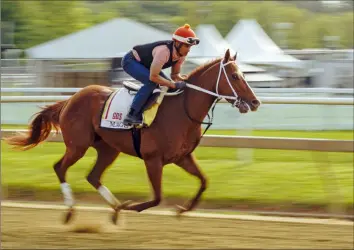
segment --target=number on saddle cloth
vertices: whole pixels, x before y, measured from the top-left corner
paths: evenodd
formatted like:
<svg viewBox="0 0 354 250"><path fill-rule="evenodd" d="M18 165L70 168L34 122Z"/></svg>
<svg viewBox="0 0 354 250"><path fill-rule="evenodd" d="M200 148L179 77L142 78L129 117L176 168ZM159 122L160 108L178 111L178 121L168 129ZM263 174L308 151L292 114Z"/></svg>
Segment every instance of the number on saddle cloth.
<svg viewBox="0 0 354 250"><path fill-rule="evenodd" d="M123 85L124 87L114 91L105 102L102 112L101 121L101 127L119 129L129 129L131 126L124 126L123 122L130 109L135 95L140 88L138 84L131 82L124 82ZM144 123L148 126L152 123L157 111L158 105L153 107L161 93L160 91L151 95L147 102L144 106L142 110L143 119ZM148 114L144 114L147 110ZM152 107L152 110L148 110Z"/></svg>

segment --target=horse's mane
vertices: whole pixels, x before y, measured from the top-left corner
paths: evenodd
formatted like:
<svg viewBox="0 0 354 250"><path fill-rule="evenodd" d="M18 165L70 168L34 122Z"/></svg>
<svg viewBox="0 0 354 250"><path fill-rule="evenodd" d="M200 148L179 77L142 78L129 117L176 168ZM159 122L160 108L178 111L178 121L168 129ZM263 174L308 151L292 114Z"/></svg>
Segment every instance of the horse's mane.
<svg viewBox="0 0 354 250"><path fill-rule="evenodd" d="M207 69L217 63L221 61L223 59L221 58L216 58L197 67L190 72L187 76L187 81L192 80L190 79L194 78L198 76Z"/></svg>

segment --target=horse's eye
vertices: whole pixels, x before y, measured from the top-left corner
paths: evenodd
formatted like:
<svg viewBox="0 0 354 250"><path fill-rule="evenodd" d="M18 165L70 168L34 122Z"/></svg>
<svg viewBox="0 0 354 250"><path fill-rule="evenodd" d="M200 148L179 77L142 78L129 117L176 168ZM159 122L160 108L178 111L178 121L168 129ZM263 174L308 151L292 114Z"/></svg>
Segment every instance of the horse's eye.
<svg viewBox="0 0 354 250"><path fill-rule="evenodd" d="M239 80L239 78L237 74L235 72L233 75L232 73L232 78L235 80Z"/></svg>

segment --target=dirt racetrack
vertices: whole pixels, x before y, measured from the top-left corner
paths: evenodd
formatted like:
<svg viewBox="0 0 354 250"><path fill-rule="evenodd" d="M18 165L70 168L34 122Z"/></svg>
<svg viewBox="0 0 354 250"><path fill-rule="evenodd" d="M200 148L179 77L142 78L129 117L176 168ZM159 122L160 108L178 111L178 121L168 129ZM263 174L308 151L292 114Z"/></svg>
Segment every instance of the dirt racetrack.
<svg viewBox="0 0 354 250"><path fill-rule="evenodd" d="M148 249L165 248L183 249L197 248L201 249L214 248L254 248L263 249L267 248L322 249L353 249L353 225L332 225L260 221L248 221L225 219L185 217L180 219L175 217L133 213L125 213L121 215L120 225L116 226L110 223L110 213L106 211L90 211L78 210L75 218L71 225L64 226L60 223L64 212L59 210L24 208L17 208L1 207L1 249L34 249L45 248L68 249L72 248L103 249L133 248L138 249L143 248Z"/></svg>

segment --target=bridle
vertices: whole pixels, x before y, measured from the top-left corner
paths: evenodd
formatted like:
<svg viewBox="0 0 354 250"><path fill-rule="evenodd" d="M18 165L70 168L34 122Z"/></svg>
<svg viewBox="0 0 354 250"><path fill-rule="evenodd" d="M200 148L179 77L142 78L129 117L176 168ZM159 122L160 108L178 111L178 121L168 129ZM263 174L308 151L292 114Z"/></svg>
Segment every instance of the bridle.
<svg viewBox="0 0 354 250"><path fill-rule="evenodd" d="M184 97L184 108L187 115L189 119L197 123L202 124L207 124L207 128L204 131L201 137L203 136L212 124L213 119L214 115L213 113L216 105L222 98L226 99L233 100L232 107L240 107L241 104L245 103L237 94L230 81L226 72L225 67L229 64L233 62L234 61L230 61L224 64L222 59L220 62L219 72L216 85L216 93L213 92L205 89L201 87L188 83L185 85L189 88L208 94L216 97L211 107L211 118L208 112L208 116L209 122L198 121L191 117L188 111L186 103L186 97ZM219 85L221 77L222 71L225 75L225 77L234 95L235 96L230 96L220 95L219 92Z"/></svg>
<svg viewBox="0 0 354 250"><path fill-rule="evenodd" d="M236 101L232 104L232 107L236 107L238 108L241 103L244 102L237 94L230 81L226 72L225 67L226 66L234 61L230 61L226 63L224 63L221 61L220 63L219 72L216 85L216 93L213 92L200 87L192 84L186 83L187 87L190 88L194 89L198 91L203 92L221 99L223 98L227 100L232 100ZM221 95L219 93L219 85L222 71L223 73L224 71L225 77L233 93L233 96L229 96Z"/></svg>

